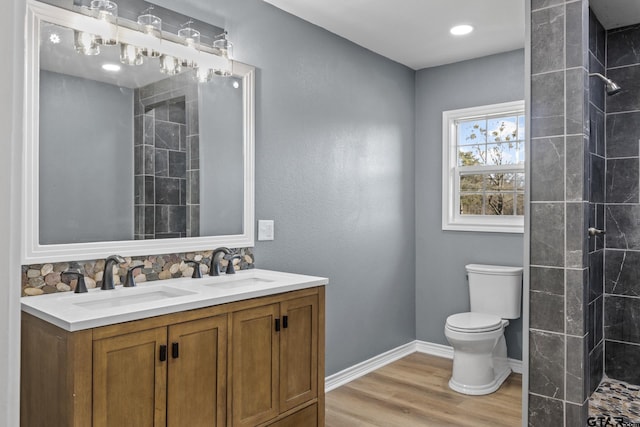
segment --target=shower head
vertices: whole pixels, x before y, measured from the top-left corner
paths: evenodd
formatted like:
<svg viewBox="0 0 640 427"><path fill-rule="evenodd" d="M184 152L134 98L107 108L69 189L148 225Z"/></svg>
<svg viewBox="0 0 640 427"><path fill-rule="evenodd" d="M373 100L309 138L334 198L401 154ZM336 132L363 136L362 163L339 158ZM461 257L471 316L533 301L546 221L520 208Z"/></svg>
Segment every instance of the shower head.
<svg viewBox="0 0 640 427"><path fill-rule="evenodd" d="M592 73L588 75L590 76L589 77L595 76L601 78L605 83L605 88L607 95L611 96L616 94L622 90L621 87L610 79L606 77L599 73Z"/></svg>

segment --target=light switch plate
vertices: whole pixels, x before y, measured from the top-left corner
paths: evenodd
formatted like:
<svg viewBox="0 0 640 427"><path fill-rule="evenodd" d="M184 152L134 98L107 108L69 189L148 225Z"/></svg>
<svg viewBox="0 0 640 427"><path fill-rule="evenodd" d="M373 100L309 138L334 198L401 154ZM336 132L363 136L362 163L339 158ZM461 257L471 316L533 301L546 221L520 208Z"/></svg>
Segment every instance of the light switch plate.
<svg viewBox="0 0 640 427"><path fill-rule="evenodd" d="M258 240L261 241L274 240L274 220L258 220Z"/></svg>

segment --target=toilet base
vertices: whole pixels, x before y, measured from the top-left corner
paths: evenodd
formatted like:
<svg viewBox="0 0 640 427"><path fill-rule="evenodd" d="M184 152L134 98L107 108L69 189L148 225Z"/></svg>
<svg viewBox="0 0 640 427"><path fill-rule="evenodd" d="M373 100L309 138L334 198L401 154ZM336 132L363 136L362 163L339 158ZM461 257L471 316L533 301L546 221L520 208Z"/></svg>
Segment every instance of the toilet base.
<svg viewBox="0 0 640 427"><path fill-rule="evenodd" d="M499 389L502 384L510 374L512 372L509 367L505 367L502 371L496 374L493 381L487 384L473 386L461 384L451 378L448 384L451 389L461 394L474 395L484 395L492 393Z"/></svg>

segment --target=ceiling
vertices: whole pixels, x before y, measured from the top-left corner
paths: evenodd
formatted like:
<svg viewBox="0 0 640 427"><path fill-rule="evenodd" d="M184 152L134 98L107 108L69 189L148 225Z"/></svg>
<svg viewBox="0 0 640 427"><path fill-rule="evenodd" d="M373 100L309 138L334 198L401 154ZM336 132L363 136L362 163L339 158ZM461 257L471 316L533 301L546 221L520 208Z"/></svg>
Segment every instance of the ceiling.
<svg viewBox="0 0 640 427"><path fill-rule="evenodd" d="M524 47L525 33L525 0L314 0L264 0L264 1L379 54L416 70L517 49ZM476 30L465 36L453 36L448 32L451 27L459 24L472 24ZM627 0L635 3L639 0Z"/></svg>
<svg viewBox="0 0 640 427"><path fill-rule="evenodd" d="M640 23L640 1L636 0L590 0L590 6L602 24L606 29L610 29Z"/></svg>

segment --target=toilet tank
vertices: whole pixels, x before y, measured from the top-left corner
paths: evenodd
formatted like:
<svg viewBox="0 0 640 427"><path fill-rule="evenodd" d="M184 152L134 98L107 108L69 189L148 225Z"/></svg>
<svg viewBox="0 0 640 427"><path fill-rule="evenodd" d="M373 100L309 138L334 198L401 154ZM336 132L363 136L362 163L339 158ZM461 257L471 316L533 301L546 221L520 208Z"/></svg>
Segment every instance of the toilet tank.
<svg viewBox="0 0 640 427"><path fill-rule="evenodd" d="M471 312L494 314L504 319L515 319L521 316L522 268L516 267L474 264L465 265L467 273L469 285Z"/></svg>

